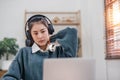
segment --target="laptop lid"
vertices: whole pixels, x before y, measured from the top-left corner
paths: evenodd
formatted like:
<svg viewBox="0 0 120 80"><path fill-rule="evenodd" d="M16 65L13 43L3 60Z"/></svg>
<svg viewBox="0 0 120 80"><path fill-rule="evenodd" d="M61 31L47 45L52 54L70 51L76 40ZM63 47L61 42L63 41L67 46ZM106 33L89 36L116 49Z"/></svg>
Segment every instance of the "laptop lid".
<svg viewBox="0 0 120 80"><path fill-rule="evenodd" d="M58 58L56 59L46 59L44 60L43 69L43 80L95 80L95 60L93 59L75 58Z"/></svg>

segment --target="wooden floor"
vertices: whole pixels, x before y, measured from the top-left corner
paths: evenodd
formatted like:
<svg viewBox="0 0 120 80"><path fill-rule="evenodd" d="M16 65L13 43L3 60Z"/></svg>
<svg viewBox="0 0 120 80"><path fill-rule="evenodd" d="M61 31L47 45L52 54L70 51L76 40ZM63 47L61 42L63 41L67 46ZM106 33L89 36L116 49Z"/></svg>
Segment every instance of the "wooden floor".
<svg viewBox="0 0 120 80"><path fill-rule="evenodd" d="M4 73L8 72L6 71L0 70L0 79L4 74Z"/></svg>

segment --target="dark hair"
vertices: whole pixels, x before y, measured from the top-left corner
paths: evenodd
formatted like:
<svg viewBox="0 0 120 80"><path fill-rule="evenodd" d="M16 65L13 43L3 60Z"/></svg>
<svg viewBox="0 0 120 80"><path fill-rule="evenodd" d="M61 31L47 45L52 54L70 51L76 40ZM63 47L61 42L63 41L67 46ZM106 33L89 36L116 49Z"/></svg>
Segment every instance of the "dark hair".
<svg viewBox="0 0 120 80"><path fill-rule="evenodd" d="M31 30L34 24L42 24L46 26L48 30L49 35L50 34L53 34L54 30L52 23L50 19L43 15L34 15L28 19L25 25L25 28L26 40L25 42L26 46L32 46L34 42L32 37L31 34Z"/></svg>
<svg viewBox="0 0 120 80"><path fill-rule="evenodd" d="M31 35L31 30L34 24L42 24L47 27L48 30L48 24L46 20L44 19L36 19L36 20L29 22L28 27L28 28Z"/></svg>

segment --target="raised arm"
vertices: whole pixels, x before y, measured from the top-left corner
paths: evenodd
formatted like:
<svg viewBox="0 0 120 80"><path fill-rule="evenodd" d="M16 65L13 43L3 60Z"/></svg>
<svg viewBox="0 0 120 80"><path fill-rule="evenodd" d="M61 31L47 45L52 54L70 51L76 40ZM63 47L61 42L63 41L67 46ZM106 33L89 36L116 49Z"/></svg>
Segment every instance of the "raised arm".
<svg viewBox="0 0 120 80"><path fill-rule="evenodd" d="M60 45L59 49L61 46L61 51L59 52L59 56L70 57L76 57L77 53L78 43L77 30L74 28L68 28L70 27L66 28L65 29L60 31L56 34L51 37L51 41L55 42L56 40Z"/></svg>

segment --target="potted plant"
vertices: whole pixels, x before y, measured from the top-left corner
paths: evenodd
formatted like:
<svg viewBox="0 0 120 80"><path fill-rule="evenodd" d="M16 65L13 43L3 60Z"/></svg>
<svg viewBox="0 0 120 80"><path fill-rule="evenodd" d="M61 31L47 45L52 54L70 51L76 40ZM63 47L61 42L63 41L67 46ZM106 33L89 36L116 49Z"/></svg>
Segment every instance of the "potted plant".
<svg viewBox="0 0 120 80"><path fill-rule="evenodd" d="M16 55L17 52L19 48L18 44L16 44L16 41L18 41L14 38L9 38L5 37L4 39L0 41L0 60L1 58L1 57L5 56L5 57L7 61L7 62L5 62L3 61L2 68L5 68L6 65L4 66L3 67L4 63L6 64L10 64L9 63L8 59L9 61L9 55L11 54L12 55ZM10 60L10 62L11 62L11 61ZM8 65L8 66L9 66L10 65Z"/></svg>

